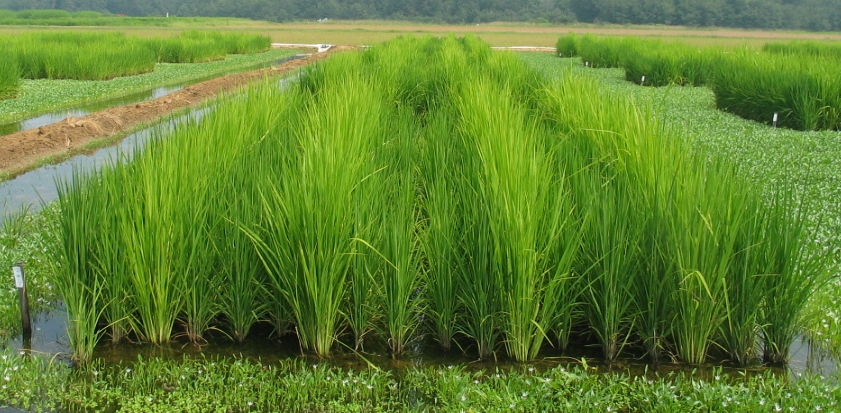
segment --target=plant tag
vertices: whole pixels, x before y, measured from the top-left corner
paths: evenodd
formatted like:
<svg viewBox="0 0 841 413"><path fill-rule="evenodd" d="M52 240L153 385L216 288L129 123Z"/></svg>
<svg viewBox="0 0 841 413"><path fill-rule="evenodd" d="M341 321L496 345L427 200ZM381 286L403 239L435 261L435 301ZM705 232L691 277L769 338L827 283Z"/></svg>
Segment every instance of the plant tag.
<svg viewBox="0 0 841 413"><path fill-rule="evenodd" d="M773 122L777 122L778 120L778 113L775 112L773 115Z"/></svg>
<svg viewBox="0 0 841 413"><path fill-rule="evenodd" d="M23 273L21 267L17 266L13 266L15 267L12 267L15 280L15 287L19 289L24 287Z"/></svg>

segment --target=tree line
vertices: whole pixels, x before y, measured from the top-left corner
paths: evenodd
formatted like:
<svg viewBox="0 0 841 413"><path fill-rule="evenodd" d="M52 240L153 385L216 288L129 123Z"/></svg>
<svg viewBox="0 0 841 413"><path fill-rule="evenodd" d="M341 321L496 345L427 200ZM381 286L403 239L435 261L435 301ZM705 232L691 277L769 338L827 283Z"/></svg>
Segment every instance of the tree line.
<svg viewBox="0 0 841 413"><path fill-rule="evenodd" d="M89 10L133 16L167 15L182 16L230 16L275 21L286 21L304 19L389 19L446 23L478 23L496 21L513 21L570 23L574 22L595 23L680 25L700 27L725 27L822 31L841 31L841 0L141 0L0 0L0 9L20 10L27 9L60 9L72 11Z"/></svg>

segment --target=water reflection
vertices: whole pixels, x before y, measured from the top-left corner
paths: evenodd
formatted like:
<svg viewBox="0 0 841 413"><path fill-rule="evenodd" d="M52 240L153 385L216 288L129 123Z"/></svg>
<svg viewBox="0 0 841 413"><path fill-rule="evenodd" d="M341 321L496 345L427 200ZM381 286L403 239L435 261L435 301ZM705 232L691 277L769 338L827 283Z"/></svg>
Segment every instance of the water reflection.
<svg viewBox="0 0 841 413"><path fill-rule="evenodd" d="M79 155L58 164L45 166L20 175L10 180L0 183L0 197L3 201L0 207L0 218L4 221L8 217L27 208L30 212L39 210L41 205L56 200L58 195L55 183L58 179L72 181L74 168L83 172L94 171L122 154L130 156L135 149L142 148L145 142L158 130L166 131L189 119L199 121L209 109L203 108L193 110L187 114L173 118L159 125L138 131L128 136L117 145L101 149L89 155Z"/></svg>

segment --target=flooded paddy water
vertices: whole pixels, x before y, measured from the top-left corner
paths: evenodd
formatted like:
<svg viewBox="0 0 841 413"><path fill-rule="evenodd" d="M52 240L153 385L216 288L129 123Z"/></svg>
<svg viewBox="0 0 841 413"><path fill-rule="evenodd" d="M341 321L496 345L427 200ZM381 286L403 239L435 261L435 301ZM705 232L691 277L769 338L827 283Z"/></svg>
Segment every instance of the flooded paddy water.
<svg viewBox="0 0 841 413"><path fill-rule="evenodd" d="M712 362L699 366L666 362L655 365L648 363L643 354L633 354L636 349L628 349L616 363L609 365L603 362L598 347L584 345L572 346L562 354L550 347L545 348L536 360L521 363L503 356L497 359L477 360L468 347L465 353L457 348L445 352L431 340L418 340L411 345L401 358L392 358L384 345L357 351L339 345L330 359L323 359L309 353L303 354L293 333L275 336L272 324L264 322L257 325L244 343L236 343L221 334L211 335L208 342L199 346L177 337L170 344L160 345L131 341L112 346L105 338L95 351L94 359L108 365L136 362L139 358L148 359L156 357L169 360L179 360L183 358L206 359L237 357L269 364L285 360L302 360L309 364L325 363L344 369L362 370L372 368L398 372L412 368L443 368L460 366L470 371L510 371L526 367L540 371L559 366L587 366L592 372L628 374L632 376L665 375L672 373L691 373L699 377L712 379L715 374L751 375L770 371L795 378L805 374L816 374L829 377L838 374L838 361L826 352L801 338L795 341L790 349L791 359L786 366L766 366L758 363L747 367L741 367L724 362ZM20 335L6 344L8 348L35 356L57 360L72 366L70 359L71 349L67 335L66 312L62 303L57 303L52 310L32 314L33 333L27 341Z"/></svg>

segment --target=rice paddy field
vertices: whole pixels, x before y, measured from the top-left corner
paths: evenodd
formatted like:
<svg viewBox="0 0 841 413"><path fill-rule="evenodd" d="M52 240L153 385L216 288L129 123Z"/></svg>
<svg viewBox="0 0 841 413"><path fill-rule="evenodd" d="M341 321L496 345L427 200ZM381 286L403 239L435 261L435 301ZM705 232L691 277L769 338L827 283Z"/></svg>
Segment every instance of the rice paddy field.
<svg viewBox="0 0 841 413"><path fill-rule="evenodd" d="M776 128L720 110L722 71L744 69L722 64L710 77L679 75L643 88L621 68L622 58L599 60L583 55L597 50L574 41L577 57L496 52L477 37L402 37L360 52L342 53L310 69L284 91L269 82L217 102L203 121L162 131L130 160L121 157L98 172L59 182L60 201L37 216L24 215L5 224L0 256L7 265L26 259L36 305L62 300L67 310L73 369L6 351L1 358L7 404L49 410L151 411L268 410L329 411L836 411L841 395L836 377L794 377L748 367L786 364L794 341L803 340L837 356L841 351L838 189L838 127ZM291 361L270 364L239 358L169 361L157 359L105 364L95 358L99 348L132 344L213 346L219 340L241 342L253 339L252 329L269 325L275 338L295 341L301 352L327 361L338 354L410 356L420 342L432 351L464 353L469 359L509 360L515 367L487 371L458 366L387 371L374 366L360 370ZM607 365L628 357L663 364L738 366L743 373L595 374L583 358L572 365L535 369L531 362L563 356L572 347L594 347ZM14 290L2 292L0 320L11 334L16 319ZM33 376L55 384L33 392L18 386ZM656 61L668 53L656 51L646 57Z"/></svg>
<svg viewBox="0 0 841 413"><path fill-rule="evenodd" d="M143 38L115 32L95 33L41 31L5 36L0 52L9 57L0 64L0 122L15 121L27 116L135 92L157 86L175 83L268 60L283 52L274 51L268 58L262 53L269 51L270 41L268 37L257 35L232 34L204 31L185 31L174 37Z"/></svg>

